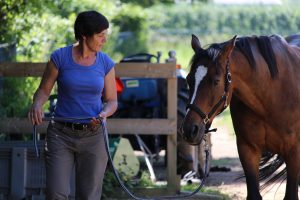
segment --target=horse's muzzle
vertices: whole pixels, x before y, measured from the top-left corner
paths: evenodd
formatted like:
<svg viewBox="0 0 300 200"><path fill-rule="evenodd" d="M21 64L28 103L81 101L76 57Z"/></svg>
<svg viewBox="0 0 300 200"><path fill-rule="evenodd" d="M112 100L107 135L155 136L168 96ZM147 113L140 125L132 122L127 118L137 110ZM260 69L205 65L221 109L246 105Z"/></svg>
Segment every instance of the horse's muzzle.
<svg viewBox="0 0 300 200"><path fill-rule="evenodd" d="M196 145L200 144L202 140L205 133L205 126L203 125L193 124L190 126L185 126L183 123L182 130L182 135L183 139L189 143L191 145Z"/></svg>

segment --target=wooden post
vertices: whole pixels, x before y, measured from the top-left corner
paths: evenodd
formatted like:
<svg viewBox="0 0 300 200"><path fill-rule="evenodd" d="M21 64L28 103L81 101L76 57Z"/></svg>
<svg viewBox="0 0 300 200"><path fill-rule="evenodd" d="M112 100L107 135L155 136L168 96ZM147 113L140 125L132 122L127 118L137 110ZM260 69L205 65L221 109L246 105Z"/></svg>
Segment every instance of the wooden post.
<svg viewBox="0 0 300 200"><path fill-rule="evenodd" d="M168 156L167 165L168 169L167 171L168 189L172 191L173 192L179 192L180 190L180 176L178 182L177 169L177 125L176 127L176 131L172 134L167 136L167 158ZM168 119L173 119L177 121L177 79L175 78L168 78L167 87L167 104L168 110L167 108Z"/></svg>

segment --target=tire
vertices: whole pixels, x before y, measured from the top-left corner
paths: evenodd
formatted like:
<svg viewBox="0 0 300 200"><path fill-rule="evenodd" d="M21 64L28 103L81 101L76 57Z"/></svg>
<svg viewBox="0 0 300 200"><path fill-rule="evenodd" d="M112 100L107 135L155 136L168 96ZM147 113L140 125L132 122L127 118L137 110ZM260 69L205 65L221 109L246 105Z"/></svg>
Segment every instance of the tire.
<svg viewBox="0 0 300 200"><path fill-rule="evenodd" d="M178 92L177 115L177 172L182 177L187 173L191 171L196 171L196 176L202 178L204 174L205 168L205 141L202 141L201 145L196 146L192 146L185 142L179 133L181 125L183 121L186 111L186 105L188 102L188 90L183 89ZM211 136L212 135L208 134L206 143L210 154L208 158L208 169L207 173L209 173L210 168L211 164ZM195 163L195 158L199 159Z"/></svg>

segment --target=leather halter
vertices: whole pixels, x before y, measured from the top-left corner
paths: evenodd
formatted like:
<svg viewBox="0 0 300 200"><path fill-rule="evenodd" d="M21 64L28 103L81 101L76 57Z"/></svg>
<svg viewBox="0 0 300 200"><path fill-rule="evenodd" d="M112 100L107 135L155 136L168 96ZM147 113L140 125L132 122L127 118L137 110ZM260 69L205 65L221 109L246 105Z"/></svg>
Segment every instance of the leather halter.
<svg viewBox="0 0 300 200"><path fill-rule="evenodd" d="M219 100L213 107L208 114L205 114L199 107L194 104L189 104L187 105L187 109L190 109L194 111L198 114L199 114L201 118L202 118L205 125L210 121L210 119L214 114L221 104L225 101L224 104L223 108L218 114L222 112L228 106L228 102L229 86L231 83L231 75L229 67L229 58L227 58L226 68L225 79L224 88L224 92L222 96L221 96Z"/></svg>

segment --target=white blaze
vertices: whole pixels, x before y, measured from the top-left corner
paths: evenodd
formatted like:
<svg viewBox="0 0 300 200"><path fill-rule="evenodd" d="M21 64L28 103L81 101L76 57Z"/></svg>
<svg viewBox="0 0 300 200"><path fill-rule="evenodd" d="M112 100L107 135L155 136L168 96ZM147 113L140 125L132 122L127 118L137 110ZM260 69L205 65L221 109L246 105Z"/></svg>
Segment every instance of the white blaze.
<svg viewBox="0 0 300 200"><path fill-rule="evenodd" d="M207 68L202 65L198 66L198 67L195 74L195 83L193 95L191 100L190 104L193 104L195 99L198 87L200 84L200 83L206 75L207 73ZM186 111L189 112L189 109Z"/></svg>

